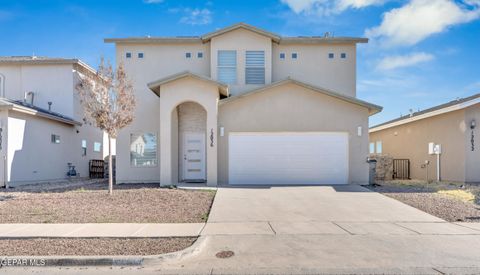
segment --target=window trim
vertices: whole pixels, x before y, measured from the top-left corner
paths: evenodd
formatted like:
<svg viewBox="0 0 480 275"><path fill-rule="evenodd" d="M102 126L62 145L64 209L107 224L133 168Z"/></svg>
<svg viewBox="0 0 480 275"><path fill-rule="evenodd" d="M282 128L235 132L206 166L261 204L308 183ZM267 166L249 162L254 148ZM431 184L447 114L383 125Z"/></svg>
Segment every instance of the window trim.
<svg viewBox="0 0 480 275"><path fill-rule="evenodd" d="M221 81L227 84L236 85L238 82L238 64L237 57L238 59L237 50L217 50L217 80ZM235 65L233 66L220 66L219 63L219 58L220 52L234 52L235 54ZM234 68L235 70L235 80L232 82L226 82L219 79L220 72L219 74L219 72L221 68Z"/></svg>
<svg viewBox="0 0 480 275"><path fill-rule="evenodd" d="M140 131L136 131L138 132L130 132L129 141L129 146L128 144L129 150L129 164L131 168L155 168L159 167L159 148L160 150L159 143L159 136L157 132L153 132L144 131L146 132ZM155 161L155 165L141 166L136 166L132 164L131 151L131 145L132 135L143 135L146 134L154 134L156 139L156 148Z"/></svg>

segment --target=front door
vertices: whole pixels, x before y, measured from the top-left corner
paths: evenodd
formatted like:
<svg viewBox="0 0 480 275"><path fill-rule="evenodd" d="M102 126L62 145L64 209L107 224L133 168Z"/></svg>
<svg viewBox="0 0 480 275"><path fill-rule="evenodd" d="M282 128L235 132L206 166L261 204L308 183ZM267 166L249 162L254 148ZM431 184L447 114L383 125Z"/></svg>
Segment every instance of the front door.
<svg viewBox="0 0 480 275"><path fill-rule="evenodd" d="M184 135L184 160L183 164L184 178L185 181L206 181L205 164L205 134L200 132L186 132Z"/></svg>

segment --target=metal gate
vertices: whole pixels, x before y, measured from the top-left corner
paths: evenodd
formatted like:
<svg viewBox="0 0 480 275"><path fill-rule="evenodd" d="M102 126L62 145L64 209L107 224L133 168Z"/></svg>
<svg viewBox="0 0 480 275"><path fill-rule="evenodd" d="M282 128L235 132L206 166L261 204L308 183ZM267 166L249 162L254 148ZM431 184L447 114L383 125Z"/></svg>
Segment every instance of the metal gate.
<svg viewBox="0 0 480 275"><path fill-rule="evenodd" d="M393 179L410 179L410 160L408 159L394 159L393 162Z"/></svg>

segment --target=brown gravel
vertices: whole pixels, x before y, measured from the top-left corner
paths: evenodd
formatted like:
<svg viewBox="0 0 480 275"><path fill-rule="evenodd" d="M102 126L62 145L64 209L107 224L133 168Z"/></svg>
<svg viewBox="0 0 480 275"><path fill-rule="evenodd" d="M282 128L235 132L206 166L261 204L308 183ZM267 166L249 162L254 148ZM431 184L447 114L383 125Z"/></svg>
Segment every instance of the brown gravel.
<svg viewBox="0 0 480 275"><path fill-rule="evenodd" d="M97 255L155 255L177 251L184 249L192 245L196 238L99 238L37 238L35 239L0 239L0 256L50 256L55 255L59 256L78 255L86 256Z"/></svg>
<svg viewBox="0 0 480 275"><path fill-rule="evenodd" d="M80 187L76 186L73 191L71 187L60 188L46 192L37 192L38 190L6 189L0 189L0 223L185 223L204 222L208 216L215 192L211 191L200 191L159 188L157 184L127 184L115 186L112 197L108 195L106 183L96 183Z"/></svg>
<svg viewBox="0 0 480 275"><path fill-rule="evenodd" d="M434 192L437 191L426 187L412 186L389 184L383 184L379 186L374 187L366 186L373 191L378 192L407 204L435 216L450 222L455 222L459 221L466 222L480 222L480 205L473 203L463 201Z"/></svg>

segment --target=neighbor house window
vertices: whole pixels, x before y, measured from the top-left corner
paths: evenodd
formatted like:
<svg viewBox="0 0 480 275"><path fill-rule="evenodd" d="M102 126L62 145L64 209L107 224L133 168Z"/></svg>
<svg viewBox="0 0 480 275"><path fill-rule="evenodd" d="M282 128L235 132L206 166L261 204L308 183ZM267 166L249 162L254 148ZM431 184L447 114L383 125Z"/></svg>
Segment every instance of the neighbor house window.
<svg viewBox="0 0 480 275"><path fill-rule="evenodd" d="M346 58L346 53L341 53L341 58L344 59Z"/></svg>
<svg viewBox="0 0 480 275"><path fill-rule="evenodd" d="M297 59L298 58L298 54L296 53L292 53L291 55L292 59Z"/></svg>
<svg viewBox="0 0 480 275"><path fill-rule="evenodd" d="M82 150L82 156L86 156L87 154L87 142L86 140L82 140L81 142Z"/></svg>
<svg viewBox="0 0 480 275"><path fill-rule="evenodd" d="M94 152L100 152L101 150L101 145L103 145L99 142L94 142Z"/></svg>
<svg viewBox="0 0 480 275"><path fill-rule="evenodd" d="M375 152L375 143L373 142L372 141L369 145L369 152L370 154L374 154Z"/></svg>
<svg viewBox="0 0 480 275"><path fill-rule="evenodd" d="M334 58L334 53L329 53L328 56L331 60L332 59Z"/></svg>
<svg viewBox="0 0 480 275"><path fill-rule="evenodd" d="M382 143L381 141L377 141L376 144L376 152L377 154L381 154L382 152Z"/></svg>
<svg viewBox="0 0 480 275"><path fill-rule="evenodd" d="M129 52L126 53L126 58L131 58L132 54Z"/></svg>
<svg viewBox="0 0 480 275"><path fill-rule="evenodd" d="M280 53L279 58L281 59L285 59L285 53Z"/></svg>
<svg viewBox="0 0 480 275"><path fill-rule="evenodd" d="M265 55L264 51L246 51L246 59L245 78L246 84L265 84Z"/></svg>
<svg viewBox="0 0 480 275"><path fill-rule="evenodd" d="M131 165L135 167L148 167L157 165L157 138L156 134L150 133L144 133L142 134L131 134L130 139L130 155Z"/></svg>
<svg viewBox="0 0 480 275"><path fill-rule="evenodd" d="M59 144L60 142L60 136L58 135L52 134L51 137L51 142L55 144Z"/></svg>
<svg viewBox="0 0 480 275"><path fill-rule="evenodd" d="M144 53L138 53L138 58L144 58Z"/></svg>
<svg viewBox="0 0 480 275"><path fill-rule="evenodd" d="M186 58L191 58L191 53L189 52L188 51L185 55Z"/></svg>
<svg viewBox="0 0 480 275"><path fill-rule="evenodd" d="M236 51L228 50L219 50L218 53L217 64L218 80L225 83L230 84L235 84L237 81L237 68Z"/></svg>
<svg viewBox="0 0 480 275"><path fill-rule="evenodd" d="M197 54L197 58L203 58L203 52L198 52Z"/></svg>

